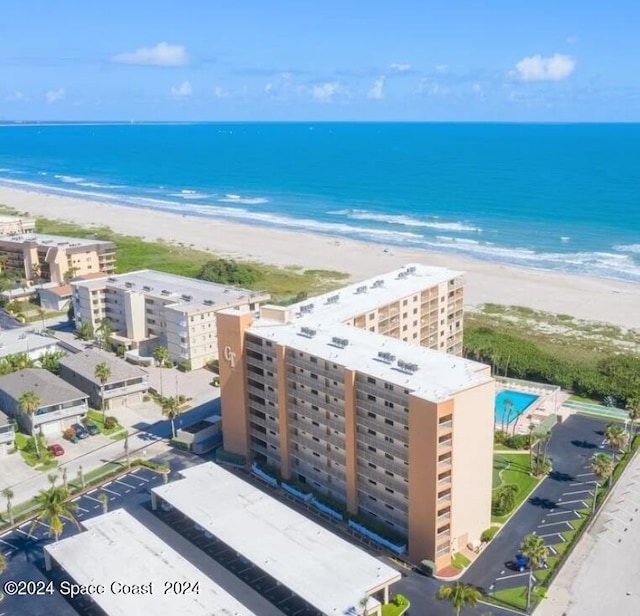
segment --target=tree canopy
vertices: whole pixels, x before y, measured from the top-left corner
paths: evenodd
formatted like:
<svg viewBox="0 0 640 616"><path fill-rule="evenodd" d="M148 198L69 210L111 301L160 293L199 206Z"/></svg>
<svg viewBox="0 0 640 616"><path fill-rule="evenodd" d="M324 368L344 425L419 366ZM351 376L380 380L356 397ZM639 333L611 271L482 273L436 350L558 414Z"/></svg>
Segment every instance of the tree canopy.
<svg viewBox="0 0 640 616"><path fill-rule="evenodd" d="M203 265L198 275L199 279L217 283L249 287L256 283L261 277L261 271L255 266L226 259L212 259Z"/></svg>

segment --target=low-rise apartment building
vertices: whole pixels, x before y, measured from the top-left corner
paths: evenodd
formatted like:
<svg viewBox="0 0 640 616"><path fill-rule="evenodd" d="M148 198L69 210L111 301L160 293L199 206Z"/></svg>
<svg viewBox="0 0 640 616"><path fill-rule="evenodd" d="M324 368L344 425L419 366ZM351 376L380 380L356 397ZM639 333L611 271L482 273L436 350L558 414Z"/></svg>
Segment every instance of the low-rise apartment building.
<svg viewBox="0 0 640 616"><path fill-rule="evenodd" d="M87 395L46 370L35 368L28 368L0 377L0 409L9 416L17 420L22 430L28 433L40 432L45 435L58 435L71 425L78 422L87 412ZM39 398L39 407L31 414L22 409L20 405L20 397L27 392L32 392Z"/></svg>
<svg viewBox="0 0 640 616"><path fill-rule="evenodd" d="M113 328L112 340L130 350L137 351L139 355L150 355L157 345L167 346L170 360L174 362L188 362L192 369L202 368L208 361L218 358L216 312L226 308L245 307L253 312L270 297L266 294L151 270L142 270L136 272L90 280L72 282L74 314L77 328L84 323L90 324L94 331L98 329L102 320L108 317Z"/></svg>
<svg viewBox="0 0 640 616"><path fill-rule="evenodd" d="M60 360L60 378L82 391L89 396L89 403L93 408L102 409L104 400L104 410L112 410L125 406L131 406L142 403L144 394L148 391L148 374L140 368L106 353L90 350L75 354L68 355ZM104 384L95 375L97 366L102 363L106 364L111 374Z"/></svg>
<svg viewBox="0 0 640 616"><path fill-rule="evenodd" d="M35 232L35 219L27 217L15 216L0 215L0 236L4 236L31 233Z"/></svg>
<svg viewBox="0 0 640 616"><path fill-rule="evenodd" d="M416 562L428 558L440 568L450 563L451 556L465 545L478 541L483 530L489 527L492 478L493 424L495 385L488 366L377 333L337 321L345 316L338 311L264 306L258 319L248 310L225 310L217 314L224 445L225 450L278 469L284 479L292 478L345 504L349 513L364 515L408 538L409 557ZM420 292L416 290L418 301L407 295L407 311L420 304ZM370 320L380 324L380 314ZM307 303L318 304L318 297Z"/></svg>
<svg viewBox="0 0 640 616"><path fill-rule="evenodd" d="M36 280L62 284L71 277L101 272L109 274L115 271L116 247L114 242L31 233L0 236L0 267L30 281Z"/></svg>

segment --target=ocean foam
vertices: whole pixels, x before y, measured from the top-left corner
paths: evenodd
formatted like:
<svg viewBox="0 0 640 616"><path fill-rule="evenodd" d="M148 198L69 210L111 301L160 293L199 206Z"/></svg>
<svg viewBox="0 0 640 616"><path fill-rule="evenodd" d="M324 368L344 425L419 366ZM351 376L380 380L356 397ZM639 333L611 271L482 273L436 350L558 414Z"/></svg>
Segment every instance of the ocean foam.
<svg viewBox="0 0 640 616"><path fill-rule="evenodd" d="M85 180L85 178L81 177L77 177L65 175L54 175L54 178L58 179L61 181L66 183L79 184Z"/></svg>
<svg viewBox="0 0 640 616"><path fill-rule="evenodd" d="M640 244L628 244L624 245L613 245L613 249L620 252L625 252L629 253L640 254Z"/></svg>
<svg viewBox="0 0 640 616"><path fill-rule="evenodd" d="M352 209L344 209L330 212L330 214L345 216L348 218L356 220L365 220L383 223L415 227L421 227L439 230L443 230L463 232L482 232L482 229L463 222L432 222L419 219L404 215L391 215L375 213L366 210Z"/></svg>
<svg viewBox="0 0 640 616"><path fill-rule="evenodd" d="M247 205L257 205L267 203L268 199L261 197L244 197L240 195L226 194L223 198L219 198L217 202L230 203L235 203Z"/></svg>

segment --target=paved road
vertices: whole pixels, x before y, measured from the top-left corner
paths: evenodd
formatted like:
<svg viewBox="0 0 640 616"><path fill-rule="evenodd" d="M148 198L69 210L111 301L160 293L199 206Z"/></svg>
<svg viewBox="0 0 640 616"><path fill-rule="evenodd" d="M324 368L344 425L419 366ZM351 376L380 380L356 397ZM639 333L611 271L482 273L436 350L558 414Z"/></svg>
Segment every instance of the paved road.
<svg viewBox="0 0 640 616"><path fill-rule="evenodd" d="M571 530L570 522L578 517L577 510L584 509L591 504L593 484L595 477L591 471L590 459L594 453L601 451L605 421L574 415L555 427L549 446L549 453L553 466L553 471L539 486L510 521L494 539L465 574L464 581L477 586L487 592L526 585L528 572L520 573L513 567L512 561L524 536L534 533L544 538L551 554L555 552L554 545L565 541L559 533Z"/></svg>

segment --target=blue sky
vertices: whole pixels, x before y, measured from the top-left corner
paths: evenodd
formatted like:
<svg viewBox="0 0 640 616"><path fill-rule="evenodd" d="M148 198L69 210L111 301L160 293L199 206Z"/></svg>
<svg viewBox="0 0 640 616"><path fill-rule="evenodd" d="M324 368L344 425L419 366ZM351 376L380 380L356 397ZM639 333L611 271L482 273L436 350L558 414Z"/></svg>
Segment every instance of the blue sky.
<svg viewBox="0 0 640 616"><path fill-rule="evenodd" d="M306 0L82 0L4 0L0 32L0 120L353 120L516 121L640 121L640 3L636 0L621 0L608 4L598 0L553 1L497 0L422 1Z"/></svg>

